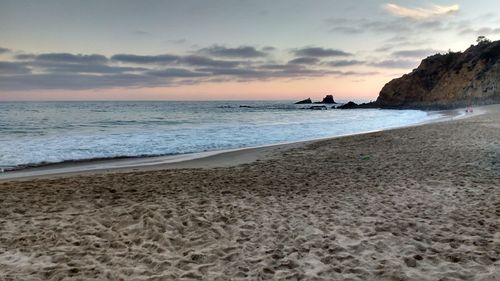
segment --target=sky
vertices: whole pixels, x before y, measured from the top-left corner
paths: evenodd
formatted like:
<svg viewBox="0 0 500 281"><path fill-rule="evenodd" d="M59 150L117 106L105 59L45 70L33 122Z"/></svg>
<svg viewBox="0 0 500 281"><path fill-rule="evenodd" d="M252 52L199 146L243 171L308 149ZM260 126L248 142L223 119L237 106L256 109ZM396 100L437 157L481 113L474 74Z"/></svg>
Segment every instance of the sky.
<svg viewBox="0 0 500 281"><path fill-rule="evenodd" d="M387 1L369 0L344 1L330 0L192 0L166 1L154 0L134 1L126 0L46 1L0 0L0 101L19 100L292 100L307 98L317 99L332 93L337 100L373 101L385 83L406 73L417 67L422 59L432 54L466 50L481 35L493 40L500 40L500 1L482 0Z"/></svg>

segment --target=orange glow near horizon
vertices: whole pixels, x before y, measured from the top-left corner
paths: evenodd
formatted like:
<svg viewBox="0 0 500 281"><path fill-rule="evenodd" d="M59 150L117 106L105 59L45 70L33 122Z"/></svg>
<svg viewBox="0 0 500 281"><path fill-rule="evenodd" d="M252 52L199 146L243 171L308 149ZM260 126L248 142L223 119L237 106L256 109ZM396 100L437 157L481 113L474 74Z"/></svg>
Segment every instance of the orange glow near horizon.
<svg viewBox="0 0 500 281"><path fill-rule="evenodd" d="M328 77L288 80L282 79L270 81L235 82L207 83L195 85L149 88L123 88L80 90L44 90L19 92L15 91L3 93L0 99L5 101L24 100L144 100L225 100L298 100L310 97L314 100L319 100L327 94L332 94L337 100L375 100L382 86L389 80L388 76L380 75L358 77Z"/></svg>

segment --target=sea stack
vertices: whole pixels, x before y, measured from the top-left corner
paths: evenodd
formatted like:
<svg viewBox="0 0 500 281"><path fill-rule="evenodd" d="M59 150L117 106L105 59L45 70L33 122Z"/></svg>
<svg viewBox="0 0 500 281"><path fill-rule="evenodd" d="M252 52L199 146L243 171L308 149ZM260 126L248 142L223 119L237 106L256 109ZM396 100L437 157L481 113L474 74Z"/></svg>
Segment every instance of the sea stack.
<svg viewBox="0 0 500 281"><path fill-rule="evenodd" d="M295 103L296 104L311 104L312 102L313 101L309 98L302 100Z"/></svg>
<svg viewBox="0 0 500 281"><path fill-rule="evenodd" d="M326 95L325 98L324 97L321 103L328 104L336 104L336 103L333 98L333 95Z"/></svg>

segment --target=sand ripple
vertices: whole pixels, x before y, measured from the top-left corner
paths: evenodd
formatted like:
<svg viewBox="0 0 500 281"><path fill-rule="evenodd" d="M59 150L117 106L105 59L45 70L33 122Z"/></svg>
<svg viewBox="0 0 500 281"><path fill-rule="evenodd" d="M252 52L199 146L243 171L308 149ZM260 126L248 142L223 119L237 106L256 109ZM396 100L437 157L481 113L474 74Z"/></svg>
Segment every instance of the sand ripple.
<svg viewBox="0 0 500 281"><path fill-rule="evenodd" d="M111 279L116 280L440 280L500 280L500 146L499 113L465 120L319 142L303 147L277 153L272 159L231 168L178 170L87 176L0 184L0 279L15 280Z"/></svg>

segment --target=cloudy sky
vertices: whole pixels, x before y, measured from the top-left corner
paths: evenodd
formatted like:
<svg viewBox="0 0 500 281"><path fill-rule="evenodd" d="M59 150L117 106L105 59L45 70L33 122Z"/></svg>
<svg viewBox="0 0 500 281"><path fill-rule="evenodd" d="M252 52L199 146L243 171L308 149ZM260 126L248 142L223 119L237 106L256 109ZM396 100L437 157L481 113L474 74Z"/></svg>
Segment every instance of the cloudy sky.
<svg viewBox="0 0 500 281"><path fill-rule="evenodd" d="M387 1L369 0L344 1L330 0L190 0L168 1L152 0L138 1L120 0L52 1L0 0L0 100L161 100L282 99L319 98L330 92L338 99L370 100L375 99L382 86L390 80L412 70L423 57L439 52L462 51L475 42L476 36L483 35L493 40L500 39L500 1L482 0Z"/></svg>

